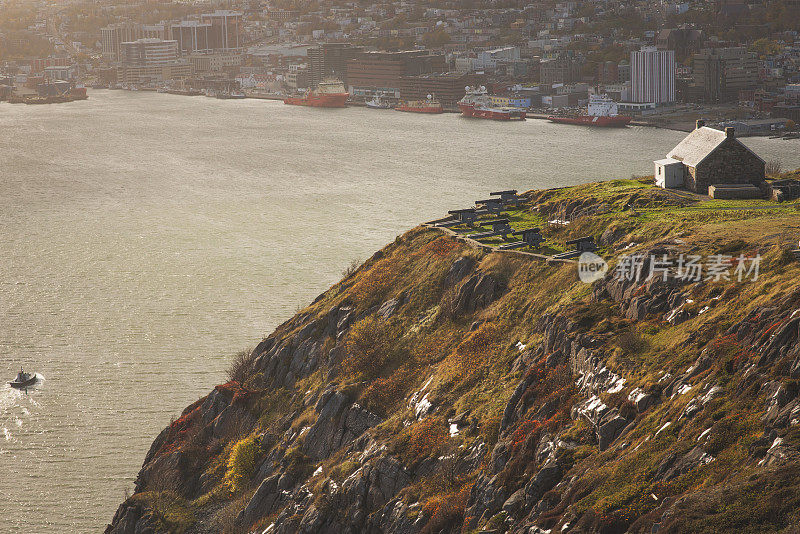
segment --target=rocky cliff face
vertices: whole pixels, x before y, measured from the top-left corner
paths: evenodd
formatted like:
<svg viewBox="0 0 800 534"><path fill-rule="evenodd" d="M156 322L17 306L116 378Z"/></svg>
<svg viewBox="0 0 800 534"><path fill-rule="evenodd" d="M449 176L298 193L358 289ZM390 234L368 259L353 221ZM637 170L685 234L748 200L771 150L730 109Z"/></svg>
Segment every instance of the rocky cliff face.
<svg viewBox="0 0 800 534"><path fill-rule="evenodd" d="M155 439L137 479L135 494L120 506L106 533L129 534L166 531L304 533L609 532L788 531L800 521L800 343L800 268L783 253L778 240L728 222L684 215L680 226L630 219L627 202L612 197L557 235L566 239L591 230L604 235L604 256L614 259L633 249L647 258L671 254L715 252L721 237L765 258L759 280L685 280L672 273L638 280L618 279L612 271L592 286L579 282L574 264L547 264L518 255L480 252L433 229L418 228L399 238L279 328L240 361L232 379L192 405ZM531 194L530 211L537 212L548 195ZM797 223L800 217L787 211L785 223Z"/></svg>

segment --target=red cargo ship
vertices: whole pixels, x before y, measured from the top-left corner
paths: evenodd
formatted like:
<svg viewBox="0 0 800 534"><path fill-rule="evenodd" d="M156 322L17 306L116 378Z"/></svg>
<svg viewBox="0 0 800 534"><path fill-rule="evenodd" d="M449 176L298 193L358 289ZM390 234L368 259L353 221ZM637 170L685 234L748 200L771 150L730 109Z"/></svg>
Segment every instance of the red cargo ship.
<svg viewBox="0 0 800 534"><path fill-rule="evenodd" d="M520 109L509 107L501 107L493 105L485 87L472 88L468 86L465 88L466 94L458 103L462 116L495 120L525 120L526 116L526 112Z"/></svg>
<svg viewBox="0 0 800 534"><path fill-rule="evenodd" d="M587 115L571 116L549 116L548 120L557 123L587 126L610 127L625 127L633 118L626 116L618 115L618 104L605 95L591 95L587 110Z"/></svg>
<svg viewBox="0 0 800 534"><path fill-rule="evenodd" d="M69 96L74 100L84 100L88 99L86 87L82 84L78 84L71 88L69 92Z"/></svg>
<svg viewBox="0 0 800 534"><path fill-rule="evenodd" d="M303 96L293 97L287 97L284 101L285 104L318 107L338 108L345 107L349 94L340 80L325 80L319 83L316 89L307 91Z"/></svg>
<svg viewBox="0 0 800 534"><path fill-rule="evenodd" d="M401 101L394 109L398 111L420 113L429 113L436 114L443 113L443 109L442 104L435 99L432 95L427 95L427 100L407 101Z"/></svg>

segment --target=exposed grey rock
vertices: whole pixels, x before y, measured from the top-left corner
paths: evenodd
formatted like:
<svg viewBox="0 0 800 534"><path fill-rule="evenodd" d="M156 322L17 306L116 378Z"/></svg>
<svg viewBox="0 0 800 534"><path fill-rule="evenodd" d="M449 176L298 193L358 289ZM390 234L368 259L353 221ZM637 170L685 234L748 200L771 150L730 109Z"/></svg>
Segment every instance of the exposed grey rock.
<svg viewBox="0 0 800 534"><path fill-rule="evenodd" d="M382 422L381 418L349 400L345 394L332 388L328 388L320 397L315 408L318 414L317 419L308 432L303 445L303 449L306 454L315 459L327 458L332 452L344 446L359 436L369 428Z"/></svg>
<svg viewBox="0 0 800 534"><path fill-rule="evenodd" d="M598 441L598 446L601 451L606 449L622 432L623 429L628 425L629 421L619 415L615 415L605 420L597 429Z"/></svg>
<svg viewBox="0 0 800 534"><path fill-rule="evenodd" d="M231 399L220 391L215 388L208 396L201 406L201 411L203 424L207 424L214 420L223 410L229 406Z"/></svg>
<svg viewBox="0 0 800 534"><path fill-rule="evenodd" d="M489 275L484 273L478 272L462 284L459 289L456 296L453 307L454 313L461 315L468 315L473 313L477 310L487 306L497 298L499 297L502 289L497 281Z"/></svg>
<svg viewBox="0 0 800 534"><path fill-rule="evenodd" d="M479 443L470 448L468 454L465 456L459 457L455 465L455 473L461 475L469 473L473 471L479 467L484 457L488 453L488 448L484 441L480 441Z"/></svg>
<svg viewBox="0 0 800 534"><path fill-rule="evenodd" d="M525 486L526 505L529 507L541 499L544 494L555 486L559 482L563 475L563 471L560 462L557 460L551 459L546 462L532 479Z"/></svg>
<svg viewBox="0 0 800 534"><path fill-rule="evenodd" d="M371 513L382 509L399 491L410 483L411 477L396 458L381 455L361 467L343 482L341 487L329 496L330 504L322 521L326 527L320 531L331 532L364 532ZM380 514L374 520L381 523Z"/></svg>
<svg viewBox="0 0 800 534"><path fill-rule="evenodd" d="M378 513L372 522L379 530L383 534L416 534L420 528L416 525L409 512L409 508L402 500L392 500L386 504L382 511Z"/></svg>
<svg viewBox="0 0 800 534"><path fill-rule="evenodd" d="M636 408L639 413L643 413L645 411L649 408L657 403L657 397L652 394L644 394L635 401Z"/></svg>
<svg viewBox="0 0 800 534"><path fill-rule="evenodd" d="M385 301L378 309L378 314L385 319L387 319L394 315L398 308L404 304L406 300L405 295L399 295L401 296Z"/></svg>
<svg viewBox="0 0 800 534"><path fill-rule="evenodd" d="M448 287L454 285L464 278L468 273L472 271L475 261L470 257L464 256L455 261L451 266L445 279L445 283Z"/></svg>
<svg viewBox="0 0 800 534"><path fill-rule="evenodd" d="M156 534L157 530L152 516L141 507L137 505L131 505L126 500L118 509L111 524L106 527L105 534Z"/></svg>
<svg viewBox="0 0 800 534"><path fill-rule="evenodd" d="M508 497L503 488L497 486L497 476L489 478L482 474L475 483L472 489L465 516L474 518L476 520L485 514L491 516L498 512ZM466 528L475 528L475 524L465 525Z"/></svg>
<svg viewBox="0 0 800 534"><path fill-rule="evenodd" d="M248 428L254 421L252 415L246 410L240 406L234 405L228 405L216 418L212 424L212 432L215 437L223 438L228 436L240 428Z"/></svg>
<svg viewBox="0 0 800 534"><path fill-rule="evenodd" d="M790 374L791 378L795 379L800 378L800 357L798 357L793 363L791 366L789 375Z"/></svg>
<svg viewBox="0 0 800 534"><path fill-rule="evenodd" d="M691 471L714 460L714 457L705 453L700 447L696 447L679 459L675 454L668 455L659 465L656 471L655 478L666 482Z"/></svg>
<svg viewBox="0 0 800 534"><path fill-rule="evenodd" d="M777 466L792 462L796 462L800 457L800 453L786 445L781 437L775 437L766 453L764 457L759 463L760 466Z"/></svg>
<svg viewBox="0 0 800 534"><path fill-rule="evenodd" d="M281 474L276 474L262 481L253 496L245 507L238 515L236 519L237 524L243 526L248 526L260 518L265 517L273 513L278 508L281 503L281 494L278 487L278 484Z"/></svg>
<svg viewBox="0 0 800 534"><path fill-rule="evenodd" d="M525 489L521 488L513 493L502 505L502 510L512 516L517 516L521 510L525 503Z"/></svg>
<svg viewBox="0 0 800 534"><path fill-rule="evenodd" d="M491 459L492 473L498 473L504 468L510 457L510 451L507 443L502 441L497 443L493 449Z"/></svg>
<svg viewBox="0 0 800 534"><path fill-rule="evenodd" d="M511 396L505 407L500 426L500 433L503 434L506 429L514 422L516 421L518 414L522 410L518 405L523 395L534 379L533 375L528 375L520 381Z"/></svg>

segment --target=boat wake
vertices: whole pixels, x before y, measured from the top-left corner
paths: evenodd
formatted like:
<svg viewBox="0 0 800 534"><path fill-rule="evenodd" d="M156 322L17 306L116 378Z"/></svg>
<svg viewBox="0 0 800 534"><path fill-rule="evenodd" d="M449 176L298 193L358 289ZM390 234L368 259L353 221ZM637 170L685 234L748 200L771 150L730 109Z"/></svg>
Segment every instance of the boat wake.
<svg viewBox="0 0 800 534"><path fill-rule="evenodd" d="M7 384L0 388L0 444L4 442L11 442L16 440L11 430L17 429L21 429L25 423L26 418L30 418L32 411L36 413L36 408L39 404L30 393L40 388L45 381L45 377L39 373L34 373L37 379L36 383L26 389L16 389ZM2 447L0 445L0 452L5 452Z"/></svg>

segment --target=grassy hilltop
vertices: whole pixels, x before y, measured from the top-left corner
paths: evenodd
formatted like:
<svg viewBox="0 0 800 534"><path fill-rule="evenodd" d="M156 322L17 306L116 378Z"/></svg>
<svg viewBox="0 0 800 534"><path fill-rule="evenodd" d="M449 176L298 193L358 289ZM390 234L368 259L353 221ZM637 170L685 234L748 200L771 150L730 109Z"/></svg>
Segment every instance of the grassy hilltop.
<svg viewBox="0 0 800 534"><path fill-rule="evenodd" d="M154 441L137 480L136 493L120 506L107 532L304 532L308 533L651 532L656 524L662 532L794 532L800 516L800 264L789 251L800 237L800 211L795 204L760 201L710 201L657 189L645 180L623 180L528 193L522 207L505 213L515 227L543 226L546 253L561 252L567 239L593 234L612 269L592 285L580 282L575 263L550 263L526 255L484 250L434 228L418 227L397 238L233 363L230 380L190 406ZM731 279L689 281L671 275L647 279L648 261L641 281L616 278L613 268L632 253L664 257L725 255ZM759 274L737 279L734 270L737 256L760 257ZM547 226L552 219L569 219L567 226Z"/></svg>

